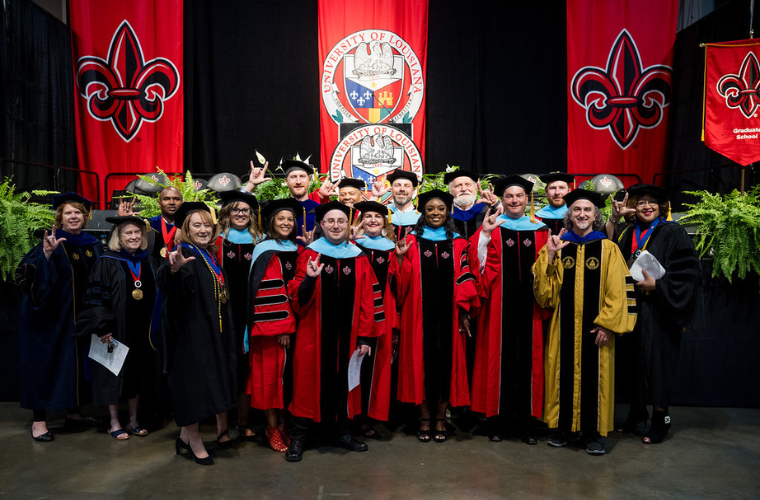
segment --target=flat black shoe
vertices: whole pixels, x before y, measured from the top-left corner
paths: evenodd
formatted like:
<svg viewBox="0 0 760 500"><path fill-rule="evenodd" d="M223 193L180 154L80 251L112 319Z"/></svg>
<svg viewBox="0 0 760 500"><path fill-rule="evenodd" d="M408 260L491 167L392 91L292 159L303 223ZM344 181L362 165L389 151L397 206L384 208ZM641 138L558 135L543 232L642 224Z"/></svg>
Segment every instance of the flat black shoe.
<svg viewBox="0 0 760 500"><path fill-rule="evenodd" d="M591 440L587 443L586 452L591 455L605 455L605 450L604 445L600 437Z"/></svg>
<svg viewBox="0 0 760 500"><path fill-rule="evenodd" d="M42 442L50 442L54 441L54 435L49 431L47 431L47 432L39 436L34 436L32 431L32 437L35 441Z"/></svg>
<svg viewBox="0 0 760 500"><path fill-rule="evenodd" d="M488 437L490 442L502 442L503 439L501 435L497 434L490 434Z"/></svg>
<svg viewBox="0 0 760 500"><path fill-rule="evenodd" d="M533 428L530 424L526 424L523 428L521 437L521 441L529 445L538 445L538 439L536 434Z"/></svg>
<svg viewBox="0 0 760 500"><path fill-rule="evenodd" d="M302 459L303 451L303 441L300 440L291 436L291 442L285 454L286 461L291 462L297 462Z"/></svg>
<svg viewBox="0 0 760 500"><path fill-rule="evenodd" d="M350 451L359 452L363 452L368 451L368 445L355 439L354 437L349 434L344 434L337 437L337 443L342 447Z"/></svg>
<svg viewBox="0 0 760 500"><path fill-rule="evenodd" d="M554 447L563 447L567 446L567 439L563 432L559 431L551 436L548 441L548 445Z"/></svg>

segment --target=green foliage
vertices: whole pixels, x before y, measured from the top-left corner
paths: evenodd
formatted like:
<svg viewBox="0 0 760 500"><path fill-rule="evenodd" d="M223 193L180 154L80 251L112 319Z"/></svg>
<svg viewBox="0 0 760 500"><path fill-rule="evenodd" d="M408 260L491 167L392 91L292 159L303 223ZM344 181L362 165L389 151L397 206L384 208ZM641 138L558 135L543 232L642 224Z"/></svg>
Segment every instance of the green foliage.
<svg viewBox="0 0 760 500"><path fill-rule="evenodd" d="M194 187L194 180L190 171L184 175L185 179L183 182L180 176L168 177L161 168L156 167L157 173L164 175L167 180L166 184L158 182L149 176L139 175L138 177L152 185L160 185L162 188L173 187L180 191L184 201L201 201L205 203L210 207L215 207L216 203L219 201L211 191L207 189L196 191ZM161 214L159 202L160 191L153 196L135 194L140 204L136 208L141 217L149 218Z"/></svg>
<svg viewBox="0 0 760 500"><path fill-rule="evenodd" d="M30 202L31 196L46 197L58 193L50 191L38 191L15 193L15 186L10 178L5 178L0 187L0 279L4 279L12 274L20 261L38 242L34 237L34 232L39 229L46 229L51 228L54 220L54 213L49 206Z"/></svg>
<svg viewBox="0 0 760 500"><path fill-rule="evenodd" d="M735 273L740 279L744 279L748 272L760 273L760 196L760 185L742 194L736 190L723 196L705 191L695 191L686 193L700 197L701 201L687 205L690 211L678 222L697 226L695 246L701 257L711 251L714 260L713 269L713 276L724 275L730 283Z"/></svg>
<svg viewBox="0 0 760 500"><path fill-rule="evenodd" d="M423 178L418 189L418 193L420 194L437 189L448 192L448 186L444 181L444 177L447 172L459 170L459 166L453 165L455 166L447 166L447 170L434 174L423 174ZM488 174L481 177L481 188L486 190L488 183L492 183L500 176L492 174Z"/></svg>
<svg viewBox="0 0 760 500"><path fill-rule="evenodd" d="M253 193L259 200L268 200L285 199L290 197L290 192L285 182L285 172L280 163L275 169L269 168L270 175L266 175L272 179L256 186ZM329 174L321 174L317 173L310 179L309 192L317 191L327 178ZM303 161L298 153L292 160L302 161L308 164L310 156ZM258 162L266 161L262 156Z"/></svg>

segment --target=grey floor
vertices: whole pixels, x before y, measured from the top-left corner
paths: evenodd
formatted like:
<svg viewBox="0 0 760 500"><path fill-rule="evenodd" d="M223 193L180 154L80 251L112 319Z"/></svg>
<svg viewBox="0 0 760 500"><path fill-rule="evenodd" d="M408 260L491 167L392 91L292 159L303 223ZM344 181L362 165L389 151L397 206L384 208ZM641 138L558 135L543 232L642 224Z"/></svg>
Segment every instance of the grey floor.
<svg viewBox="0 0 760 500"><path fill-rule="evenodd" d="M351 453L331 446L305 452L302 463L287 463L282 456L259 444L246 442L226 451L214 447L214 426L202 426L202 432L217 465L205 468L173 453L173 444L179 430L172 424L145 437L119 442L93 429L72 433L58 433L53 443L35 443L30 437L31 414L14 403L0 403L0 499L202 498L235 499L388 499L595 498L760 499L760 410L673 407L673 433L662 445L644 446L636 436L612 434L606 439L607 455L593 458L578 448L553 449L543 439L538 446L528 446L515 439L493 444L483 436L460 432L444 444L420 444L412 432L380 430L382 440L370 440L368 453ZM51 418L50 427L55 431L62 423L62 415Z"/></svg>

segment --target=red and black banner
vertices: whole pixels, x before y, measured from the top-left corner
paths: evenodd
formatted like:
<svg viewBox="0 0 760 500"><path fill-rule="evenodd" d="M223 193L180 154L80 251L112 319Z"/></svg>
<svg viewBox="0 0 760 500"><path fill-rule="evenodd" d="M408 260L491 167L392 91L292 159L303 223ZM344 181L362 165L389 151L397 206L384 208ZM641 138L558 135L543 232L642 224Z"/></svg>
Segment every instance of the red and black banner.
<svg viewBox="0 0 760 500"><path fill-rule="evenodd" d="M320 115L321 133L321 169L334 180L343 177L361 178L369 182L398 168L414 171L421 178L423 171L425 124L425 84L428 24L428 0L423 0L319 0L319 57L321 69L320 88L322 103Z"/></svg>
<svg viewBox="0 0 760 500"><path fill-rule="evenodd" d="M664 170L667 148L669 108L672 89L672 62L678 14L678 0L630 0L615 2L602 2L594 0L567 0L568 91L568 173L622 173L639 175L643 182L650 183L654 174ZM623 182L628 186L636 180L622 177Z"/></svg>
<svg viewBox="0 0 760 500"><path fill-rule="evenodd" d="M127 2L104 2L97 0L70 0L70 8L75 84L75 105L77 150L81 169L98 173L103 186L106 174L117 172L154 172L157 166L168 172L181 172L183 165L183 94L181 86L183 67L183 0L138 0ZM95 184L83 176L82 186L83 196L95 197ZM109 193L101 193L105 201Z"/></svg>
<svg viewBox="0 0 760 500"><path fill-rule="evenodd" d="M757 114L760 107L760 40L747 40L706 44L705 51L704 127L702 137L708 147L743 166L760 160L760 119Z"/></svg>

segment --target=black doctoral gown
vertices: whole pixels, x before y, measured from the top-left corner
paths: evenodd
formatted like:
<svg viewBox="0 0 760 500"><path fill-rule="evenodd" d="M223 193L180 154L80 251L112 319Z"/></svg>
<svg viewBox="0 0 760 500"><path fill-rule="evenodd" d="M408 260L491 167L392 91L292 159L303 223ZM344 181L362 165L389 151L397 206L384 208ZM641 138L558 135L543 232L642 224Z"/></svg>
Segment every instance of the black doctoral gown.
<svg viewBox="0 0 760 500"><path fill-rule="evenodd" d="M251 261L255 243L238 244L223 240L223 267L227 276L233 322L235 326L235 340L237 355L237 386L239 391L244 391L247 385L250 368L248 356L244 354L244 349L243 345L247 321L248 287L249 274L251 269Z"/></svg>
<svg viewBox="0 0 760 500"><path fill-rule="evenodd" d="M168 260L161 265L158 272L158 283L163 295L162 328L167 355L168 380L176 423L180 426L192 425L209 416L224 412L234 407L237 398L236 377L237 367L235 337L229 300L224 303L217 288L215 275L201 256L183 245L181 251L184 257L196 257L172 274Z"/></svg>
<svg viewBox="0 0 760 500"><path fill-rule="evenodd" d="M644 293L635 286L638 309L638 318L634 332L622 337L617 347L617 377L619 390L623 391L627 397L641 405L652 404L665 408L669 406L671 389L678 360L681 338L686 328L697 328L703 326L703 307L700 263L692 242L685 230L675 222L661 221L654 230L645 248L665 267L666 274L656 281L656 290ZM626 261L631 258L634 227L621 225L616 230L615 238Z"/></svg>
<svg viewBox="0 0 760 500"><path fill-rule="evenodd" d="M89 235L83 234L60 244L52 254L49 260L45 258L41 242L23 259L17 271L17 282L26 293L22 303L19 324L19 357L21 406L28 409L49 410L74 408L89 400L88 371L90 359L86 358L89 348L89 339L81 341L75 337L76 313L81 309L89 272L102 250L101 242ZM60 230L55 237L65 237Z"/></svg>
<svg viewBox="0 0 760 500"><path fill-rule="evenodd" d="M154 258L146 254L140 262L139 290L143 293L138 301L132 293L137 289L135 280L124 256L116 252L107 251L93 266L84 300L85 310L78 314L78 333L88 341L92 334L101 336L110 332L115 339L130 348L119 376L97 363L92 363L92 387L93 403L97 405L118 404L121 397L129 398L157 391L156 373L157 369L155 340L151 327L154 311L157 306L156 266Z"/></svg>

